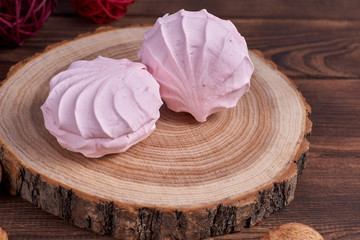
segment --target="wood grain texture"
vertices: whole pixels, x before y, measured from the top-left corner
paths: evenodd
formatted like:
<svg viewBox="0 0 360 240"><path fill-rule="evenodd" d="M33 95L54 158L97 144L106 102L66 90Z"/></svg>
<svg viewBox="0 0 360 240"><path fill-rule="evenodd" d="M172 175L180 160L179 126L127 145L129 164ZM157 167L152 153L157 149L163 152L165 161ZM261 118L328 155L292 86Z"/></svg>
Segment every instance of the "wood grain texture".
<svg viewBox="0 0 360 240"><path fill-rule="evenodd" d="M72 224L46 212L19 197L11 196L1 185L0 192L0 210L1 214L0 223L1 227L6 231L11 239L21 240L44 239L75 239L108 240L115 239L110 236L103 236L95 234L93 232L83 229L77 227Z"/></svg>
<svg viewBox="0 0 360 240"><path fill-rule="evenodd" d="M162 16L166 13L173 13L183 8L187 10L196 10L207 9L209 12L222 17L255 18L286 18L297 19L301 18L312 19L360 19L360 13L359 2L355 0L348 0L344 1L340 0L316 1L308 0L300 0L295 2L291 2L284 0L269 0L265 1L257 0L228 0L224 1L220 0L181 0L183 1L169 0L165 1L161 0L136 0L136 2L129 7L127 15L134 16ZM75 14L72 8L69 0L60 1L55 13L60 14Z"/></svg>
<svg viewBox="0 0 360 240"><path fill-rule="evenodd" d="M188 114L176 114L163 107L155 132L148 138L122 154L108 156L91 161L81 155L64 151L44 128L40 108L46 97L49 79L56 73L64 69L72 62L79 59L92 59L100 55L110 57L136 60L136 53L140 46L145 32L149 28L126 28L122 29L101 29L92 34L84 35L73 41L56 44L46 49L43 53L13 67L0 91L0 97L8 100L0 105L1 161L4 167L4 181L10 193L17 194L45 210L72 222L79 227L88 228L100 234L108 234L121 239L158 239L166 237L181 239L197 239L238 231L245 226L252 226L293 200L296 183L302 172L309 147L306 137L311 132L311 123L307 118L310 108L292 82L273 68L273 63L265 61L261 55L249 52L255 66L251 90L235 108L212 115L205 124L199 124ZM44 70L45 61L51 68Z"/></svg>
<svg viewBox="0 0 360 240"><path fill-rule="evenodd" d="M359 148L360 144L360 126L357 108L357 104L360 100L360 96L357 91L360 87L360 79L298 79L294 81L313 108L311 118L314 124L311 139L311 148L305 171L297 186L295 199L290 205L266 219L259 225L236 234L225 236L217 239L258 239L272 229L286 223L296 221L311 226L316 230L326 239L360 239L360 217L353 213L360 211L360 194L358 190L360 186L360 179L359 175L360 167L359 161L360 155Z"/></svg>
<svg viewBox="0 0 360 240"><path fill-rule="evenodd" d="M266 58L270 59L276 63L281 71L291 78L350 78L360 78L360 57L360 21L340 21L318 20L289 20L285 21L281 20L261 19L234 19L230 18L241 34L245 37L250 49L258 49L262 51ZM98 26L80 17L74 17L52 16L44 25L40 32L36 36L29 39L23 47L14 49L0 49L0 76L4 79L10 67L23 59L43 50L48 45L67 39L71 39L82 33L91 32L95 30ZM151 25L155 23L156 17L130 17L126 16L118 21L112 23L108 26L121 27L132 25ZM71 27L76 22L76 28Z"/></svg>
<svg viewBox="0 0 360 240"><path fill-rule="evenodd" d="M208 9L209 12L219 16L246 18L284 18L331 19L360 19L360 15L359 2L355 0L342 1L340 0L318 1L306 0L296 1L296 3L291 3L285 0L271 0L266 1L256 0L228 0L224 1L218 0L190 0L180 1L172 0L168 1L154 0L138 0L129 10L129 14L134 15L142 15L151 13L154 16L160 16L168 12L175 12L182 8L186 8L188 10L193 10ZM347 15L343 15L345 11Z"/></svg>
<svg viewBox="0 0 360 240"><path fill-rule="evenodd" d="M360 147L360 127L358 105L360 101L359 57L359 41L360 26L358 21L301 20L271 19L248 19L232 18L239 30L246 38L250 48L258 48L276 63L280 70L293 78L297 86L312 107L312 119L314 123L311 140L311 148L306 170L297 185L295 199L285 208L253 227L244 229L239 233L218 237L218 239L258 239L270 230L285 223L297 221L312 227L321 233L325 239L345 239L356 240L360 239L360 216L355 213L360 212L360 175ZM10 239L22 240L27 239L84 239L88 240L113 239L108 236L101 236L76 227L71 224L45 212L19 197L10 196L2 187L0 193L0 226L8 232ZM22 48L0 48L0 80L4 80L10 66L44 49L47 45L72 38L81 33L92 31L98 27L79 17L69 16L52 16L36 36L29 39ZM137 24L153 24L157 17L136 17L127 15L123 18L110 24L118 27ZM332 60L332 74L327 73L329 55ZM337 55L335 49L346 50ZM316 63L310 60L316 57L318 59ZM344 12L342 20L348 18ZM328 20L332 16L325 16ZM280 44L285 44L284 49Z"/></svg>

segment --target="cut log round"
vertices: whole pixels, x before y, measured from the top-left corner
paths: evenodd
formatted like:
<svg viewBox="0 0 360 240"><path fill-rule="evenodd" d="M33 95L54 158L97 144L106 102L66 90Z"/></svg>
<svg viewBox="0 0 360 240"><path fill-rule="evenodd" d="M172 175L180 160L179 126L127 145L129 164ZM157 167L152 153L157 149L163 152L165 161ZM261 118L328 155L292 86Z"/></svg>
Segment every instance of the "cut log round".
<svg viewBox="0 0 360 240"><path fill-rule="evenodd" d="M297 180L304 166L309 146L307 139L311 129L311 123L308 118L310 108L294 84L285 76L278 71L273 63L264 59L258 51L249 52L255 66L249 93L245 94L236 107L211 115L206 123L198 123L188 113L175 113L163 106L157 128L150 137L132 147L125 153L110 155L97 159L89 159L77 153L70 152L62 148L51 134L45 129L40 108L49 93L49 80L57 73L67 68L71 62L81 59L93 59L99 55L115 58L126 58L137 61L136 52L140 48L146 27L133 27L121 29L100 29L94 33L83 35L73 40L50 46L42 53L12 67L0 90L0 158L3 168L3 181L10 193L17 194L48 212L68 220L77 226L90 229L101 234L109 234L120 239L158 239L163 238L196 239L234 232L253 225L265 217L287 205L293 199Z"/></svg>

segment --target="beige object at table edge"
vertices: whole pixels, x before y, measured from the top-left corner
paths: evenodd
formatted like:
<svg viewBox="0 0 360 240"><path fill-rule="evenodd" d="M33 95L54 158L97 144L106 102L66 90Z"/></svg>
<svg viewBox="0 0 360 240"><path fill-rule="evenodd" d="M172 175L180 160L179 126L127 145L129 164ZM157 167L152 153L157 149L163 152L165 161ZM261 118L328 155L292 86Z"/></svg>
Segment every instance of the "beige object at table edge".
<svg viewBox="0 0 360 240"><path fill-rule="evenodd" d="M264 236L260 239L263 240L324 240L322 236L316 230L309 226L300 223L292 222L290 223L284 224L270 231Z"/></svg>
<svg viewBox="0 0 360 240"><path fill-rule="evenodd" d="M8 236L6 232L6 231L1 228L0 229L0 240L8 240Z"/></svg>

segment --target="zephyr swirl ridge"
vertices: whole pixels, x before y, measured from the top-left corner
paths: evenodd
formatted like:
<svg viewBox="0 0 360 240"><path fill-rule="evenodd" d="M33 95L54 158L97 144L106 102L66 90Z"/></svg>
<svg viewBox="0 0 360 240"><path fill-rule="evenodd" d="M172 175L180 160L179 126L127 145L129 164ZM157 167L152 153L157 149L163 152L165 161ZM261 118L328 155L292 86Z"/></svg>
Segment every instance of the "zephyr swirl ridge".
<svg viewBox="0 0 360 240"><path fill-rule="evenodd" d="M242 95L248 91L250 86L250 80L254 67L249 56L245 40L238 32L235 26L229 21L222 20L204 10L196 12L189 12L181 9L177 13L159 18L152 29L147 32L144 37L144 42L138 53L140 59L148 68L160 85L160 93L169 108L177 112L190 112L199 122L204 122L209 115L222 109L234 107Z"/></svg>
<svg viewBox="0 0 360 240"><path fill-rule="evenodd" d="M80 60L72 63L68 69L54 76L50 82L50 93L42 108L46 128L56 137L61 146L69 150L81 153L89 157L99 157L111 153L123 152L133 145L146 138L156 128L155 123L160 116L159 109L162 104L159 92L159 85L147 71L143 64L132 62L126 59L117 60L101 57L91 61Z"/></svg>

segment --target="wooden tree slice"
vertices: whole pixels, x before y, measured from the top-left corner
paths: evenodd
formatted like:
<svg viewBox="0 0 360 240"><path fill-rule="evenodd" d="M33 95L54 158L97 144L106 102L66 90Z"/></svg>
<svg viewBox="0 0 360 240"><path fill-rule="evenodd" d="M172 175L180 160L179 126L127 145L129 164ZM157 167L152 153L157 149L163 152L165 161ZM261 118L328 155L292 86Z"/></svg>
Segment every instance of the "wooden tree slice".
<svg viewBox="0 0 360 240"><path fill-rule="evenodd" d="M3 166L4 182L11 194L16 194L55 215L68 220L77 226L90 229L101 234L108 234L121 239L158 239L162 238L197 239L238 231L242 228L252 226L265 217L287 205L293 198L298 177L304 165L309 145L305 137L310 133L311 123L308 119L310 109L293 83L257 52L250 52L255 68L250 92L241 99L236 107L214 114L204 123L198 123L189 114L172 112L164 106L161 110L161 117L157 124L157 128L151 136L122 154L109 155L98 159L89 159L79 154L64 150L44 127L40 107L48 96L50 78L68 67L71 62L81 59L93 59L99 55L115 58L126 58L137 61L136 54L142 43L143 35L148 28L134 27L122 29L100 29L94 33L80 36L74 40L60 43L49 47L42 53L14 66L0 90L0 158Z"/></svg>

